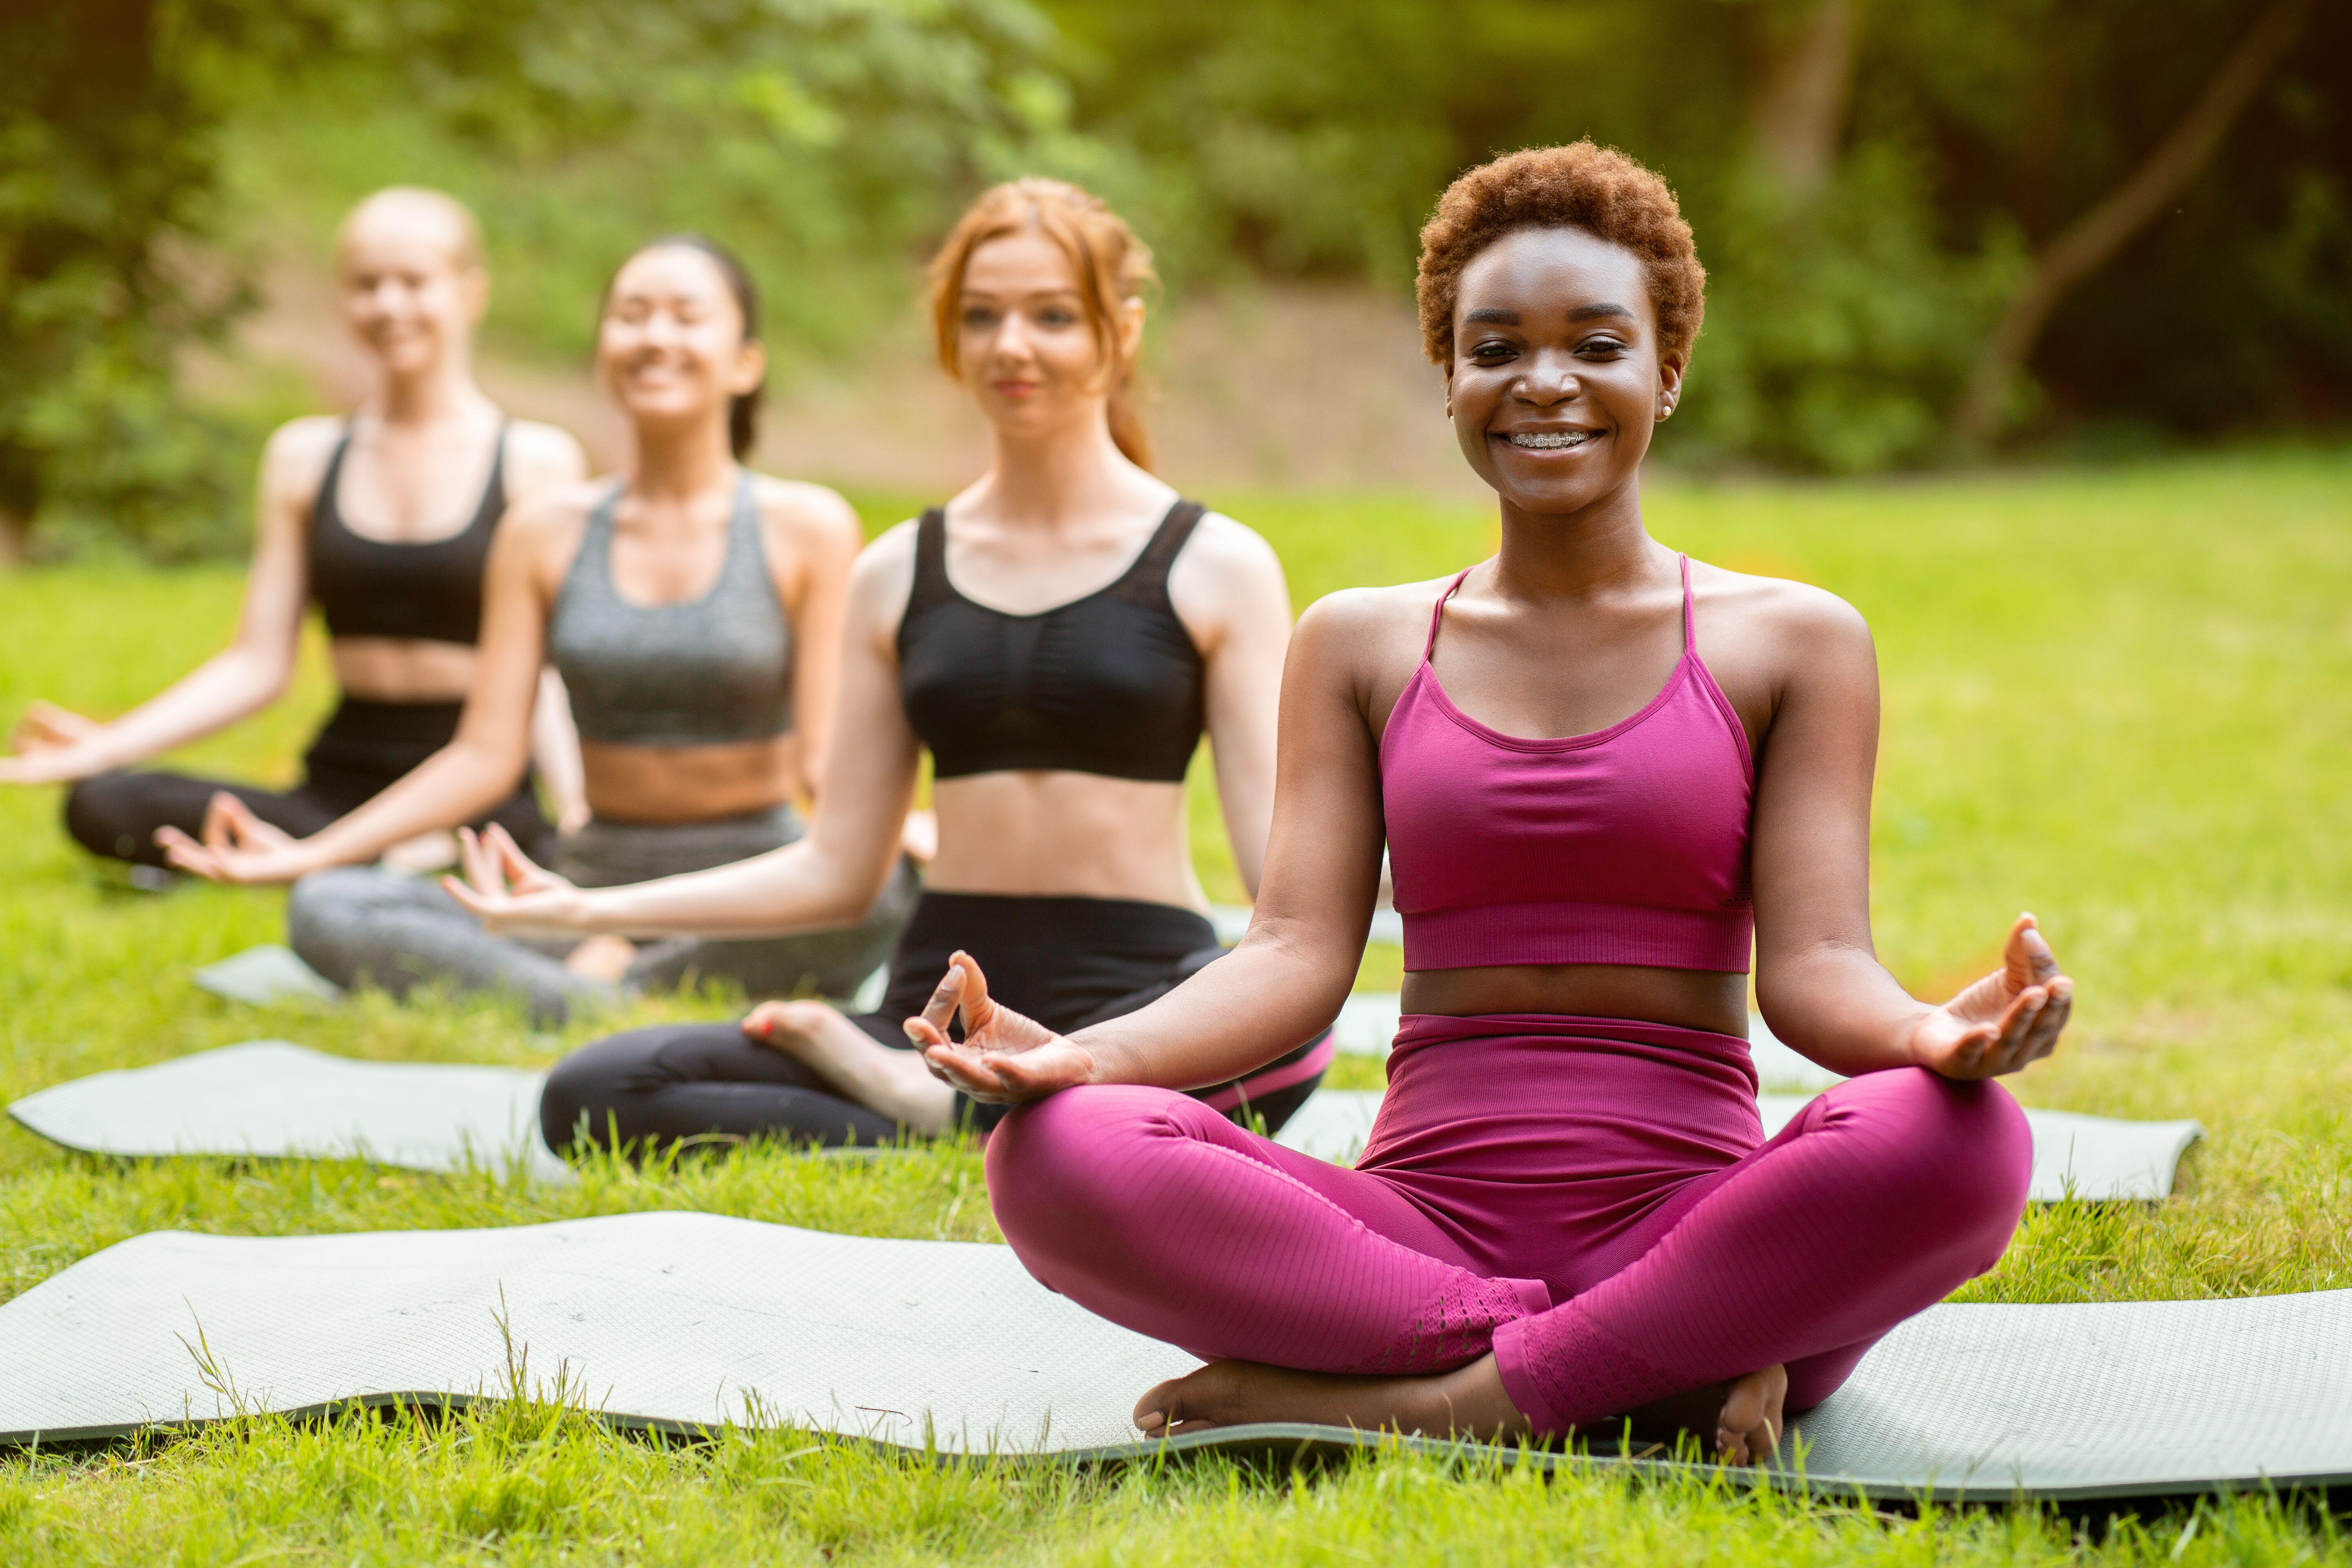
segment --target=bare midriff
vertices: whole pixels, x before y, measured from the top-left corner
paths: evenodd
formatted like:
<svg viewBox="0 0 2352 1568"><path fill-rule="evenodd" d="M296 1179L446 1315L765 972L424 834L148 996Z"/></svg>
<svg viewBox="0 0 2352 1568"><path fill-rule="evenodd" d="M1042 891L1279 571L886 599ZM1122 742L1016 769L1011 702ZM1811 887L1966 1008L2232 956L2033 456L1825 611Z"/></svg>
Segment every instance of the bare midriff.
<svg viewBox="0 0 2352 1568"><path fill-rule="evenodd" d="M464 644L427 639L373 637L344 637L331 641L329 652L339 687L349 697L364 701L418 704L463 702L467 693L476 668L476 649Z"/></svg>
<svg viewBox="0 0 2352 1568"><path fill-rule="evenodd" d="M1746 1037L1748 977L1743 973L1608 964L1486 966L1407 972L1403 978L1401 1000L1402 1012L1463 1017L1525 1014L1639 1020Z"/></svg>
<svg viewBox="0 0 2352 1568"><path fill-rule="evenodd" d="M941 891L1041 897L1087 897L1155 902L1206 910L1207 900L1192 867L1183 784L1110 778L1073 772L1039 770L991 773L934 782L933 804L939 821L940 852L926 872L926 887Z"/></svg>
<svg viewBox="0 0 2352 1568"><path fill-rule="evenodd" d="M790 734L756 741L665 747L582 741L581 754L587 803L594 816L629 822L671 824L711 821L762 810L797 798L803 792L803 774L796 736Z"/></svg>

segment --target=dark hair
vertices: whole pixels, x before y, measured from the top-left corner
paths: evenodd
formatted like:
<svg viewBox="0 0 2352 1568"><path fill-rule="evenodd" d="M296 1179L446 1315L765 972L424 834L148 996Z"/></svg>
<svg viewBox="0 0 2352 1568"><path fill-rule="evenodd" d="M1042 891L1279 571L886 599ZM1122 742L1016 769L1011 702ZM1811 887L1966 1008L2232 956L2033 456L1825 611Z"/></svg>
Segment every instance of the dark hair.
<svg viewBox="0 0 2352 1568"><path fill-rule="evenodd" d="M630 262L650 251L682 247L708 257L719 273L740 312L744 341L756 341L759 336L759 299L756 284L740 259L729 248L704 236L688 231L659 237L637 247L616 267L604 292L605 306L621 270ZM732 455L740 461L748 456L756 443L758 410L764 392L764 379L750 392L731 396L729 411L729 430Z"/></svg>
<svg viewBox="0 0 2352 1568"><path fill-rule="evenodd" d="M1417 292L1425 353L1441 369L1450 364L1454 346L1453 316L1460 275L1474 256L1507 233L1521 227L1575 227L1629 250L1643 263L1663 352L1690 352L1703 320L1706 275L1673 193L1663 179L1635 160L1585 139L1571 144L1527 149L1495 160L1464 174L1447 188L1422 233Z"/></svg>

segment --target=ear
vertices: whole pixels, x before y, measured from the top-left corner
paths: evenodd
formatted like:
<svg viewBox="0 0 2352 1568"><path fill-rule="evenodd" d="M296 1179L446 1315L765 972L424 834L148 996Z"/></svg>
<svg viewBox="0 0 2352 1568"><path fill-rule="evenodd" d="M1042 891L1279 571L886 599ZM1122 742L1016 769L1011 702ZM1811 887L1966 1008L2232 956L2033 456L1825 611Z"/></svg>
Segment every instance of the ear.
<svg viewBox="0 0 2352 1568"><path fill-rule="evenodd" d="M485 314L490 295L490 280L487 268L479 266L462 267L458 273L459 293L469 326L478 324Z"/></svg>
<svg viewBox="0 0 2352 1568"><path fill-rule="evenodd" d="M1454 370L1450 358L1442 374L1444 391L1443 395L1444 412L1449 422L1453 414L1451 403L1454 382Z"/></svg>
<svg viewBox="0 0 2352 1568"><path fill-rule="evenodd" d="M736 395L746 395L761 384L767 369L767 360L763 343L754 339L746 341L740 347L735 372L729 384L730 394Z"/></svg>
<svg viewBox="0 0 2352 1568"><path fill-rule="evenodd" d="M1690 357L1687 349L1678 349L1661 354L1658 366L1659 398L1657 417L1664 418L1671 412L1681 397L1684 378Z"/></svg>
<svg viewBox="0 0 2352 1568"><path fill-rule="evenodd" d="M1140 298L1130 298L1121 302L1115 327L1118 336L1120 358L1125 363L1133 364L1139 353L1145 320L1145 305Z"/></svg>

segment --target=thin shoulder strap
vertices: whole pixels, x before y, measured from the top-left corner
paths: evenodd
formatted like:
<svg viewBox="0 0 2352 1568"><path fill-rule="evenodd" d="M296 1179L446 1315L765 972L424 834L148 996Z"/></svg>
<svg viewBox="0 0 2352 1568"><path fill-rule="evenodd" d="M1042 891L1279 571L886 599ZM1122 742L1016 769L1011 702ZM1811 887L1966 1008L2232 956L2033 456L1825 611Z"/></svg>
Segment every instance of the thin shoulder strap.
<svg viewBox="0 0 2352 1568"><path fill-rule="evenodd" d="M347 419L320 481L313 504L313 527L322 528L331 521L340 526L341 521L337 497L340 471L352 438L352 420Z"/></svg>
<svg viewBox="0 0 2352 1568"><path fill-rule="evenodd" d="M1181 499L1173 503L1126 575L1130 581L1146 582L1155 578L1164 583L1173 563L1207 510L1202 503Z"/></svg>
<svg viewBox="0 0 2352 1568"><path fill-rule="evenodd" d="M1691 583L1689 556L1685 553L1678 555L1682 583L1683 602L1682 606L1685 651L1686 655L1695 648L1695 625L1694 598Z"/></svg>
<svg viewBox="0 0 2352 1568"><path fill-rule="evenodd" d="M1426 663L1433 655L1444 605L1459 590L1473 567L1465 569L1454 577L1433 605L1429 627L1422 660Z"/></svg>
<svg viewBox="0 0 2352 1568"><path fill-rule="evenodd" d="M511 424L510 418L503 416L493 445L493 461L472 527L484 528L495 525L505 510L507 500L503 476L505 446Z"/></svg>
<svg viewBox="0 0 2352 1568"><path fill-rule="evenodd" d="M956 593L946 573L945 554L946 542L944 508L934 506L921 514L917 526L915 569L908 605L909 611L954 597Z"/></svg>

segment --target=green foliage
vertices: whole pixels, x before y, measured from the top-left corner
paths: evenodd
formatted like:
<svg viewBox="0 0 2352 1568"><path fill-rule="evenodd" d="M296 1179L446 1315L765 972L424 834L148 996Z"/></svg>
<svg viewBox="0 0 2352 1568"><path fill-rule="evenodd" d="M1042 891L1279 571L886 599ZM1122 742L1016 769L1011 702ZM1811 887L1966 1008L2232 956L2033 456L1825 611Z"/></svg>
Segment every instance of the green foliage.
<svg viewBox="0 0 2352 1568"><path fill-rule="evenodd" d="M2185 1299L2352 1286L2351 818L2336 733L2310 716L2343 710L2352 680L2340 607L2352 583L2352 459L2284 455L1906 485L1658 487L1647 503L1658 536L1707 559L1822 583L1868 615L1883 649L1886 715L1874 847L1878 943L1906 984L1933 994L1982 965L2020 903L2039 912L2081 985L2076 1025L2060 1056L2015 1081L2032 1103L2107 1114L2200 1117L2211 1131L2164 1205L2063 1204L2035 1210L2000 1266L1964 1292L1976 1300ZM1254 1477L1219 1464L1087 1478L1022 1463L943 1467L796 1433L732 1434L705 1446L629 1439L546 1397L452 1415L231 1423L188 1440L0 1459L0 1561L53 1563L1160 1562L1171 1552L1222 1563L2275 1563L2352 1561L2339 1525L2260 1497L2082 1530L2033 1510L1886 1516L1690 1480L1646 1485L1593 1469L1554 1479L1387 1454L1311 1477ZM155 1227L257 1235L505 1225L656 1208L704 1210L869 1235L993 1240L977 1152L961 1144L851 1162L757 1147L641 1172L599 1163L573 1187L537 1189L495 1171L430 1176L342 1162L107 1161L69 1154L0 1122L0 1300L105 1246ZM542 1065L600 1026L535 1035L511 1008L488 1003L241 1008L193 988L193 966L281 933L280 894L205 886L134 895L56 829L54 792L11 791L0 809L0 1100L71 1077L266 1035L364 1058ZM110 713L216 645L236 614L236 573L73 568L0 580L0 725L37 694ZM1436 576L1492 547L1482 511L1407 497L1223 498L1276 544L1300 602L1344 585ZM296 700L195 750L190 763L284 780L329 694L315 643ZM714 995L643 1003L631 1021L727 1015ZM1378 1084L1377 1063L1350 1058L1357 1088Z"/></svg>

